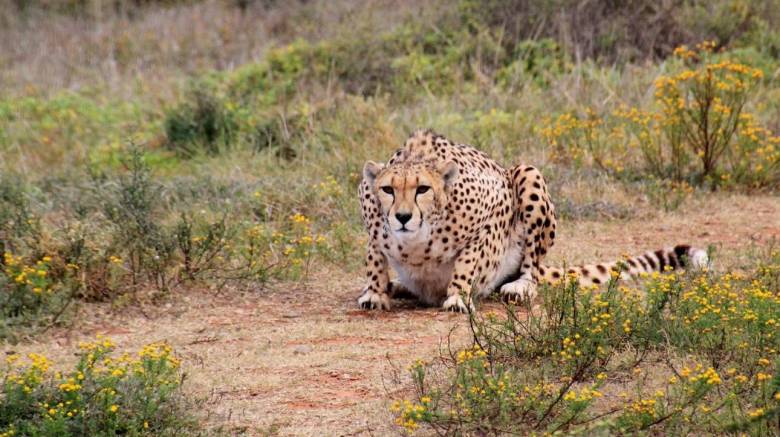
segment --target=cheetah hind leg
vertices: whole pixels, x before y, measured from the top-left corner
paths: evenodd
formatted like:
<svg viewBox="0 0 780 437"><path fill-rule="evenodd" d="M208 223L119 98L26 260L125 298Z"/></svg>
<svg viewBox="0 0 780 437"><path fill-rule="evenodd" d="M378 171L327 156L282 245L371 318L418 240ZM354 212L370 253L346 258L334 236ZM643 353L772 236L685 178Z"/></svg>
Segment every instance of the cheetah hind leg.
<svg viewBox="0 0 780 437"><path fill-rule="evenodd" d="M556 221L555 217L554 206L549 197L547 186L541 173L535 167L524 165L518 165L511 170L512 187L516 196L516 218L513 231L519 245L523 252L519 264L516 279L501 286L500 292L504 301L515 303L526 301L531 303L536 296L540 265L547 252L554 243Z"/></svg>

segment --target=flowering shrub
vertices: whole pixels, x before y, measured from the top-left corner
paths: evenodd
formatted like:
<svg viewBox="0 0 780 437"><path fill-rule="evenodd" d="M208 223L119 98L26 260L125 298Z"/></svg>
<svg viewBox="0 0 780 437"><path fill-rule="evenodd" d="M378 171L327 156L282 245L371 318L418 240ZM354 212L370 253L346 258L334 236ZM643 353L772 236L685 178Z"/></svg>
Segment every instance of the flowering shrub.
<svg viewBox="0 0 780 437"><path fill-rule="evenodd" d="M315 256L327 251L327 240L324 235L315 233L312 229L311 219L299 213L295 213L278 227L263 223L252 225L246 229L244 239L240 241L235 255L241 265L245 266L248 273L260 279L267 279L271 277L296 278L305 277Z"/></svg>
<svg viewBox="0 0 780 437"><path fill-rule="evenodd" d="M701 164L698 170L703 178L716 176L719 161L727 154L739 153L734 144L734 137L745 124L741 116L756 81L763 77L762 71L727 59L721 60L710 55L715 43L706 42L699 45L697 51L693 51L684 46L678 48L675 53L685 64L686 68L675 76L661 76L656 81L656 99L660 105L662 117L661 128L668 142L671 173L678 180L686 176L689 153L697 157ZM656 168L657 172L664 169Z"/></svg>
<svg viewBox="0 0 780 437"><path fill-rule="evenodd" d="M4 251L0 260L0 338L17 339L25 334L24 327L57 323L67 308L70 300L68 286L73 278L70 271L59 271L52 257L47 255L40 258L25 257Z"/></svg>
<svg viewBox="0 0 780 437"><path fill-rule="evenodd" d="M182 374L179 360L166 343L155 343L145 346L134 355L127 353L116 355L114 342L99 335L94 342L79 344L79 360L71 371L61 372L54 369L55 365L46 356L30 353L25 361L20 355L7 355L5 366L0 372L2 383L0 394L0 435L7 437L18 435L61 436L68 435L155 435L181 433L193 424L181 394Z"/></svg>
<svg viewBox="0 0 780 437"><path fill-rule="evenodd" d="M34 263L26 263L22 257L7 252L3 253L3 264L4 268L2 272L3 277L0 281L2 285L2 293L0 299L3 317L17 317L23 315L24 311L36 309L44 303L53 292L52 283L49 273L51 258L46 256Z"/></svg>
<svg viewBox="0 0 780 437"><path fill-rule="evenodd" d="M676 50L678 73L658 77L655 82L656 108L649 111L634 107L621 106L608 116L600 117L591 109L586 109L584 116L572 112L545 119L537 134L551 147L552 159L582 165L589 159L599 168L617 175L648 174L656 178L715 186L742 186L750 188L776 187L780 180L780 137L760 125L753 114L745 110L757 84L763 77L762 70L730 60L725 55L712 53L713 43L706 42L697 46L695 51L683 46Z"/></svg>
<svg viewBox="0 0 780 437"><path fill-rule="evenodd" d="M776 287L780 256L777 251L751 273L716 275L706 272L651 274L641 289L622 284L616 277L602 294L578 287L575 276L545 290L543 307L526 314L509 305L504 314L473 315L471 319L474 345L435 363L416 362L410 369L417 399L397 401L392 407L398 425L410 433L425 425L441 433L500 432L525 434L533 432L606 432L622 434L650 430L678 435L743 431L758 435L777 433L780 414L780 340L777 335L777 324L780 319L780 290Z"/></svg>
<svg viewBox="0 0 780 437"><path fill-rule="evenodd" d="M571 164L582 165L589 149L593 153L594 128L601 124L599 119L582 119L571 113L564 113L553 119L548 117L543 120L543 127L538 132L551 148L551 160Z"/></svg>

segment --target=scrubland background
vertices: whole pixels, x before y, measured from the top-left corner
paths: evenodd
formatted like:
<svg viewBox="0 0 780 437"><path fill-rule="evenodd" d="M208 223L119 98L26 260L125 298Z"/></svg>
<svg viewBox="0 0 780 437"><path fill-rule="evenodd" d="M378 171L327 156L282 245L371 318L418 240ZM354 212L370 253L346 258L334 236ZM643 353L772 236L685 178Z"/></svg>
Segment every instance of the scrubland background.
<svg viewBox="0 0 780 437"><path fill-rule="evenodd" d="M0 400L0 433L117 432L164 434L186 429L193 433L339 433L592 431L598 417L599 431L740 432L768 435L778 432L777 385L776 347L768 333L778 309L776 237L780 234L780 6L773 0L660 1L518 0L352 1L194 0L0 0L0 266L0 334L8 357L28 352L52 355L52 362L10 359ZM486 151L507 166L524 161L542 168L564 227L551 263L574 263L682 242L712 245L719 264L708 280L723 285L721 274L739 272L737 289L757 281L769 302L758 302L762 337L744 333L745 324L701 325L756 347L736 372L760 385L720 389L649 406L618 394L647 356L671 355L690 361L698 343L625 338L634 328L599 342L619 354L652 346L636 363L611 370L575 367L572 375L535 374L536 380L504 383L537 392L537 403L517 405L486 394L474 407L400 369L417 358L432 359L453 325L461 346L469 337L467 320L407 305L389 315L362 314L352 308L361 287L363 236L355 191L365 159L384 160L415 129L425 127ZM507 357L487 348L451 360L448 370L464 376L487 357L521 373L530 362L568 348L562 341L580 330L574 322L534 350L515 348ZM79 374L50 375L49 367L66 373L78 341L114 332L114 339L83 344L80 373L106 356L155 341L138 360L106 364L114 380L97 375L70 391ZM608 383L606 403L577 385L604 373ZM727 372L731 362L722 357L696 371ZM141 378L133 369L149 365L160 371ZM695 281L678 277L681 296ZM65 397L69 400L81 406L82 416L65 407ZM468 380L486 384L501 372ZM669 375L649 377L653 390ZM160 394L151 402L138 387ZM436 368L443 385L452 373ZM219 351L236 354L229 365ZM719 352L738 345L722 341ZM647 329L661 322L646 317ZM279 363L300 360L292 369Z"/></svg>

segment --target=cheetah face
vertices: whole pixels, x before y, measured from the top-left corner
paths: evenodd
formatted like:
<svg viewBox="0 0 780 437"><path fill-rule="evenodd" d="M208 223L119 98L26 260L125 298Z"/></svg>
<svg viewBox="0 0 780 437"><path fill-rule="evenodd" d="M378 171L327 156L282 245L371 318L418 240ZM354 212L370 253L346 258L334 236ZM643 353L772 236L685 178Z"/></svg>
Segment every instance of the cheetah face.
<svg viewBox="0 0 780 437"><path fill-rule="evenodd" d="M409 242L429 239L431 226L439 220L447 203L447 189L458 177L458 166L452 162L446 162L441 164L427 163L392 165L386 166L369 161L364 166L364 176L371 185L371 189L379 201L383 219L390 230L397 239Z"/></svg>

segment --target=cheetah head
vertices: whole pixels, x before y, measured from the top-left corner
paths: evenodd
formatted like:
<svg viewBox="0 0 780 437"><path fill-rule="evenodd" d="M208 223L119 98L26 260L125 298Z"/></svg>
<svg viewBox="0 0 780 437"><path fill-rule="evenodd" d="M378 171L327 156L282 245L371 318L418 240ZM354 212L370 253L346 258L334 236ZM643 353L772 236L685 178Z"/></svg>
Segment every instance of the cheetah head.
<svg viewBox="0 0 780 437"><path fill-rule="evenodd" d="M457 165L451 161L441 163L423 162L385 165L369 161L364 166L363 174L380 203L382 215L390 230L398 239L408 241L428 238L432 224L439 220L447 204L447 188L457 180L459 173Z"/></svg>

